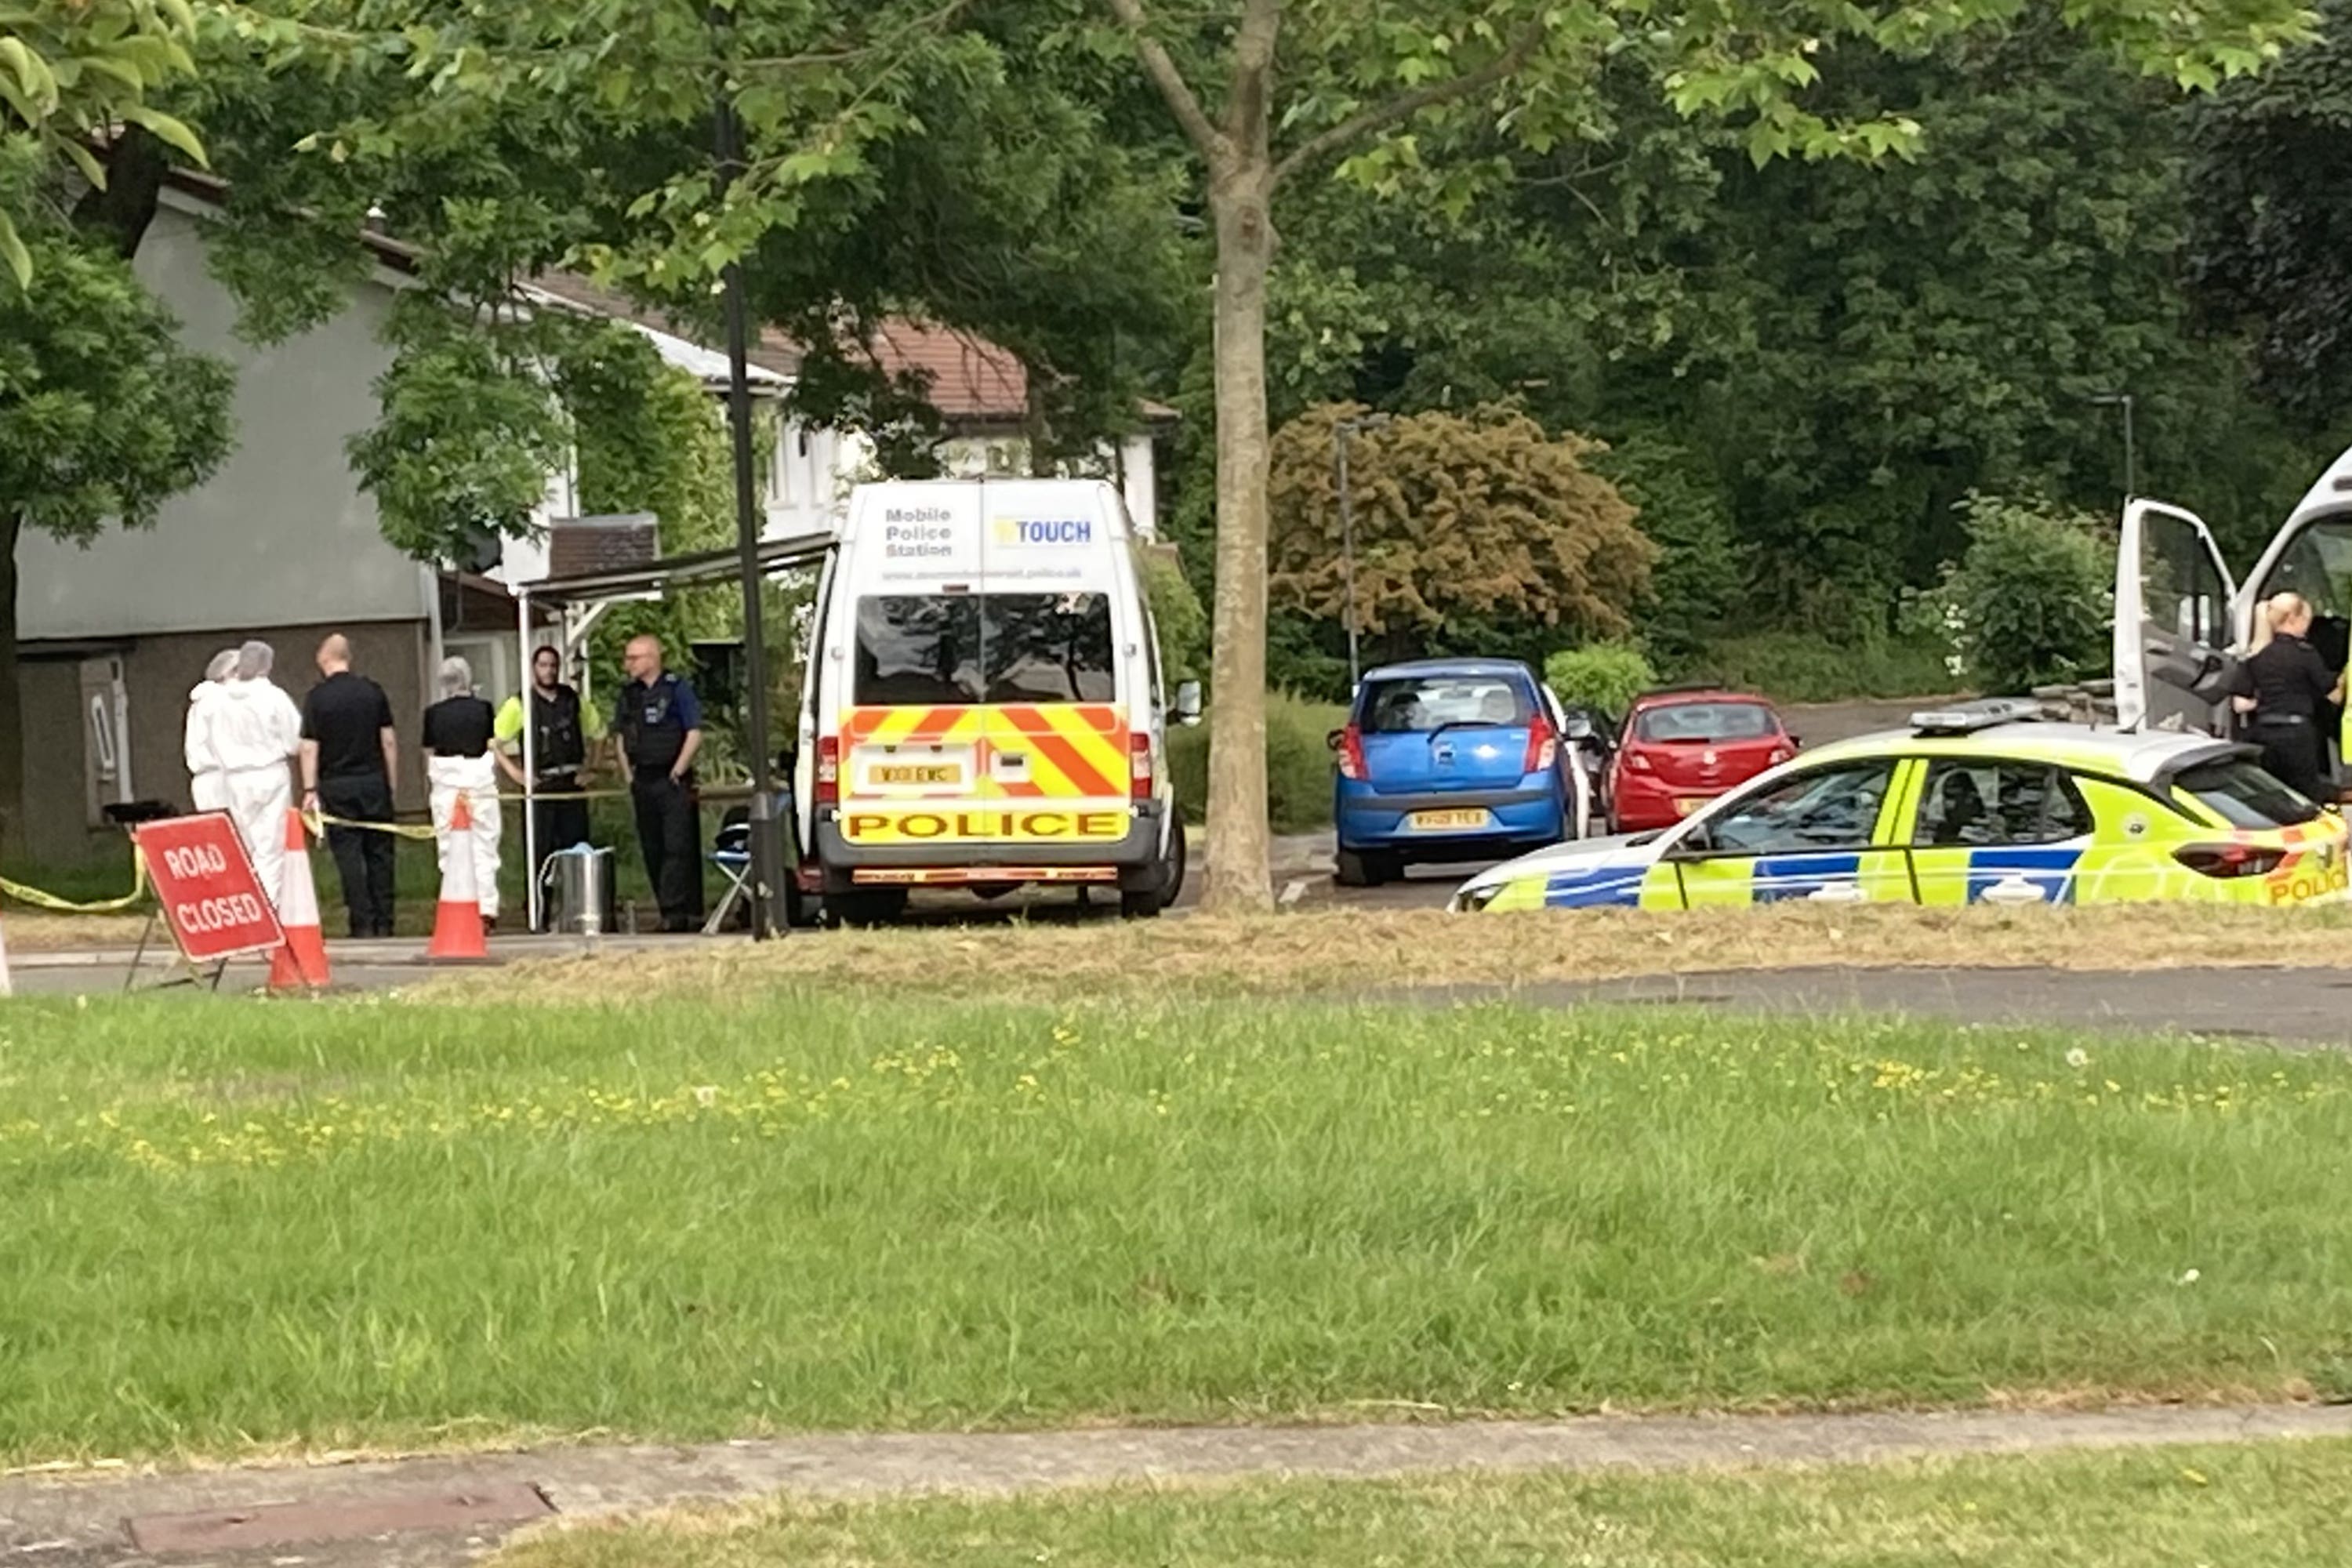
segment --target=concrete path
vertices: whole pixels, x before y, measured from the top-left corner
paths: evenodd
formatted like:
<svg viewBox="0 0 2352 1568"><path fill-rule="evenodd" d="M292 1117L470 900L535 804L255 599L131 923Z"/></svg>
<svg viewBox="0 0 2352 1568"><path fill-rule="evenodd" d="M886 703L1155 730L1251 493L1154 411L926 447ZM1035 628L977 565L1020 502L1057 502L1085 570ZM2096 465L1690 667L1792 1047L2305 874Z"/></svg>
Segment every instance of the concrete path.
<svg viewBox="0 0 2352 1568"><path fill-rule="evenodd" d="M2101 1412L1892 1414L1840 1415L1595 1417L1559 1421L1264 1428L1111 1429L1017 1434L836 1435L688 1447L589 1447L303 1468L168 1474L29 1475L0 1479L0 1563L82 1568L156 1562L445 1568L477 1559L525 1522L514 1514L575 1519L782 1492L807 1498L871 1498L942 1490L989 1493L1129 1481L1296 1475L1364 1478L1436 1470L1670 1470L1713 1467L1882 1461L1907 1458L2352 1436L2352 1407L2273 1406L2222 1408L2151 1407ZM475 1524L400 1531L381 1528L401 1508L437 1505L443 1519L468 1510L487 1517ZM243 1542L232 1549L151 1554L138 1542L211 1533ZM365 1533L331 1538L341 1518Z"/></svg>

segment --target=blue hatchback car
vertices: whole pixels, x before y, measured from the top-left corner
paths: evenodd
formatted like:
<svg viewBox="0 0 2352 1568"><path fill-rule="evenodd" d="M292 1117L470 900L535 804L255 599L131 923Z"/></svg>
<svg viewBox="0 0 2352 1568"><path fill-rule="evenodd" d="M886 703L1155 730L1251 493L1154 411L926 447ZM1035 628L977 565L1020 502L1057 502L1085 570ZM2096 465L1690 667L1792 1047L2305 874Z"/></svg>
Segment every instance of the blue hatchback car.
<svg viewBox="0 0 2352 1568"><path fill-rule="evenodd" d="M1347 725L1328 737L1338 755L1335 803L1339 883L1367 887L1395 879L1408 864L1496 858L1581 836L1590 793L1572 748L1560 744L1565 722L1559 703L1523 663L1495 659L1435 659L1378 668L1362 678Z"/></svg>

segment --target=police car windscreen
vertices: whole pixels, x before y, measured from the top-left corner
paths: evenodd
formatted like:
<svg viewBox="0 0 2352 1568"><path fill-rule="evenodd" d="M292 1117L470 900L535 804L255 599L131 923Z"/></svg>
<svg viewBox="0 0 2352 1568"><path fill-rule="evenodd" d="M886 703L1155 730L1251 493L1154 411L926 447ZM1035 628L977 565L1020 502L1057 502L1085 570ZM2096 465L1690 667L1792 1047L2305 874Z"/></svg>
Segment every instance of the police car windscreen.
<svg viewBox="0 0 2352 1568"><path fill-rule="evenodd" d="M1110 702L1118 697L1109 596L1099 593L876 595L859 600L854 701L866 706L960 706L984 703Z"/></svg>

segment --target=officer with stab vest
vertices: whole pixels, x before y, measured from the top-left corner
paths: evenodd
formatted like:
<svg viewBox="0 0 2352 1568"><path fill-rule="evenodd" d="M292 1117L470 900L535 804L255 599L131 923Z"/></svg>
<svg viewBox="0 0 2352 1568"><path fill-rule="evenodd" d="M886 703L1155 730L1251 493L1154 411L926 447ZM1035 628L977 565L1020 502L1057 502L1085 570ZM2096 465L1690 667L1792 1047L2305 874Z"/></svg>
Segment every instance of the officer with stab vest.
<svg viewBox="0 0 2352 1568"><path fill-rule="evenodd" d="M577 689L561 679L562 660L557 648L543 645L532 652L532 689L528 692L533 827L537 858L531 875L538 879L549 856L591 841L590 805L583 792L587 772L589 742L603 740L606 732L602 711L583 705ZM500 767L517 786L526 784L522 753L526 696L509 697L498 711L494 731Z"/></svg>
<svg viewBox="0 0 2352 1568"><path fill-rule="evenodd" d="M703 917L703 896L693 763L703 740L700 703L689 683L663 668L664 649L656 637L643 635L628 642L624 661L629 678L621 693L613 721L624 772L630 783L638 833L648 875L659 903L665 932L687 932L698 928Z"/></svg>

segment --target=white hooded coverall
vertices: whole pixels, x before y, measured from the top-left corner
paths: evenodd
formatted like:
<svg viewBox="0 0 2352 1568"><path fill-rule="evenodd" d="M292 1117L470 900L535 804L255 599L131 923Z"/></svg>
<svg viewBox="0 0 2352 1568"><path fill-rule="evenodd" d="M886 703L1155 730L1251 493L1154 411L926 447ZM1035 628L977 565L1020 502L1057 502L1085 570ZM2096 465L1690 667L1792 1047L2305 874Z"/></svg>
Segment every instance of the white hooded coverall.
<svg viewBox="0 0 2352 1568"><path fill-rule="evenodd" d="M226 698L225 685L220 681L206 679L191 689L184 739L184 754L191 777L191 797L196 812L227 810L229 800L226 773L215 746L212 726Z"/></svg>
<svg viewBox="0 0 2352 1568"><path fill-rule="evenodd" d="M293 805L289 763L300 747L301 714L285 692L266 677L224 682L222 701L212 723L213 747L225 770L228 807L254 865L262 889L274 904L281 898L288 816Z"/></svg>

